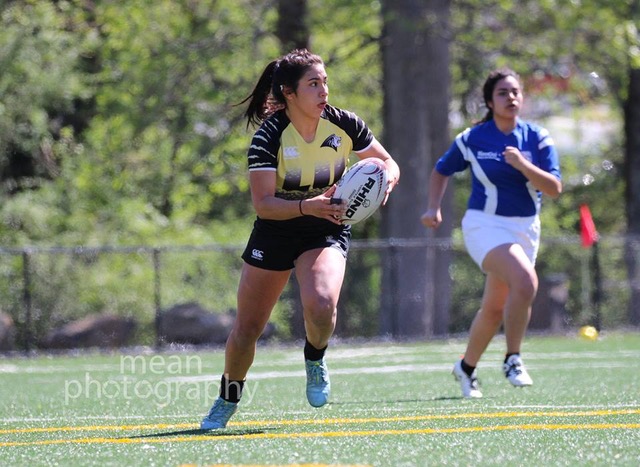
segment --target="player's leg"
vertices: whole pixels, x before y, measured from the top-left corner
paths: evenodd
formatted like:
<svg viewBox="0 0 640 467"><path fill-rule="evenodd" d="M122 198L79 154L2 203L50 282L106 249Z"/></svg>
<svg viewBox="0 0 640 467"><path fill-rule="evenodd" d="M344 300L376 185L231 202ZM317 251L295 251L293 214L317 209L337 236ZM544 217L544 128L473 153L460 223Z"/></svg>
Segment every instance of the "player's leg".
<svg viewBox="0 0 640 467"><path fill-rule="evenodd" d="M227 340L225 352L225 369L221 380L220 395L215 401L208 414L201 422L201 429L208 430L224 428L237 409L238 403L242 395L245 377L255 357L256 344L266 325L273 309L289 278L291 271L273 271L257 268L245 263L242 270L237 296L237 314L232 330Z"/></svg>
<svg viewBox="0 0 640 467"><path fill-rule="evenodd" d="M345 273L346 259L340 251L334 248L323 248L306 251L296 260L296 275L299 285L307 340L316 348L325 348L335 328L337 314L336 309Z"/></svg>
<svg viewBox="0 0 640 467"><path fill-rule="evenodd" d="M328 401L330 394L330 382L324 353L335 328L337 313L337 305L344 277L346 262L345 255L337 248L321 248L307 251L300 256L296 262L296 275L299 283L306 334L305 352L305 362L307 374L307 397L310 404L315 407L320 407Z"/></svg>
<svg viewBox="0 0 640 467"><path fill-rule="evenodd" d="M507 284L492 273L488 272L486 278L484 291L480 310L477 313L470 328L468 344L464 356L464 362L470 366L476 367L481 357L502 324L504 307L509 292Z"/></svg>
<svg viewBox="0 0 640 467"><path fill-rule="evenodd" d="M474 318L469 333L469 338L463 358L454 365L453 374L460 384L464 398L478 398L482 397L477 377L476 367L481 357L498 330L502 322L504 306L508 292L507 285L493 274L488 273L486 278L484 292L481 307Z"/></svg>
<svg viewBox="0 0 640 467"><path fill-rule="evenodd" d="M518 353L530 319L531 306L537 292L538 280L534 266L529 259L520 245L512 244L499 246L488 253L483 263L483 267L489 274L493 274L504 282L508 288L508 294L504 306L504 328L508 353Z"/></svg>
<svg viewBox="0 0 640 467"><path fill-rule="evenodd" d="M538 289L538 280L534 265L521 246L516 244L500 246L491 251L487 256L483 264L485 270L496 275L508 285L508 295L504 305L503 322L507 348L504 367L505 375L514 386L527 386L532 384L532 380L525 369L520 356L521 345L530 319L531 307Z"/></svg>
<svg viewBox="0 0 640 467"><path fill-rule="evenodd" d="M257 341L263 332L274 307L289 279L290 271L274 271L257 268L244 263L237 293L237 312L234 324L226 344L224 373L229 380L244 380L249 369L254 360Z"/></svg>

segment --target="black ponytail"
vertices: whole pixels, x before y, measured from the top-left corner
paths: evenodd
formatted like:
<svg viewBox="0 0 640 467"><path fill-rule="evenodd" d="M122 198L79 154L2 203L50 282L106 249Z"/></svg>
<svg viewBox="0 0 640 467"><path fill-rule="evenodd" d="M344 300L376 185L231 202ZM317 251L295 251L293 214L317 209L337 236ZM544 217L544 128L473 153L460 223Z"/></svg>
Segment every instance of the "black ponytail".
<svg viewBox="0 0 640 467"><path fill-rule="evenodd" d="M237 105L241 105L249 101L249 104L245 113L247 120L247 128L251 123L257 126L268 116L269 102L269 96L271 92L274 70L278 62L276 59L267 65L250 95Z"/></svg>

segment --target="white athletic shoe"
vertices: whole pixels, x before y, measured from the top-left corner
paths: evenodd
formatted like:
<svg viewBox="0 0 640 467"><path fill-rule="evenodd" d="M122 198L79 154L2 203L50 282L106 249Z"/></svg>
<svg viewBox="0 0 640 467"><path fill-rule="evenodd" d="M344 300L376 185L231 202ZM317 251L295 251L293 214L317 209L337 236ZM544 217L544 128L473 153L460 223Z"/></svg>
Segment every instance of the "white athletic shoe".
<svg viewBox="0 0 640 467"><path fill-rule="evenodd" d="M479 389L479 384L476 375L476 371L475 368L471 376L467 375L462 368L461 365L462 360L458 360L454 365L452 373L454 375L455 379L459 381L462 391L463 397L468 398L482 398L482 393Z"/></svg>
<svg viewBox="0 0 640 467"><path fill-rule="evenodd" d="M524 365L521 358L517 353L509 357L503 365L503 369L505 376L513 386L518 387L531 386L533 382Z"/></svg>

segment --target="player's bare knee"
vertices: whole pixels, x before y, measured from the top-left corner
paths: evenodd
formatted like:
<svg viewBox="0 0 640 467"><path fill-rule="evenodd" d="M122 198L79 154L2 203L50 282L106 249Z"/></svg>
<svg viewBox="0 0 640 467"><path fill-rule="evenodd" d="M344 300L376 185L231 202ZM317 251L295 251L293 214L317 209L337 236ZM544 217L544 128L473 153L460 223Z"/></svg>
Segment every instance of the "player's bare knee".
<svg viewBox="0 0 640 467"><path fill-rule="evenodd" d="M489 324L498 326L502 322L503 318L503 308L484 308L479 311L482 315L482 319Z"/></svg>
<svg viewBox="0 0 640 467"><path fill-rule="evenodd" d="M304 313L306 320L318 326L324 326L333 322L336 312L336 307L334 302L329 299L324 299L321 297L306 303Z"/></svg>
<svg viewBox="0 0 640 467"><path fill-rule="evenodd" d="M530 280L522 280L520 281L515 281L510 287L510 292L513 298L518 301L527 302L532 302L537 292L537 282Z"/></svg>
<svg viewBox="0 0 640 467"><path fill-rule="evenodd" d="M241 325L236 324L231 332L230 337L237 343L241 345L250 345L256 342L259 338L264 330L264 326L259 323L254 323L251 322Z"/></svg>

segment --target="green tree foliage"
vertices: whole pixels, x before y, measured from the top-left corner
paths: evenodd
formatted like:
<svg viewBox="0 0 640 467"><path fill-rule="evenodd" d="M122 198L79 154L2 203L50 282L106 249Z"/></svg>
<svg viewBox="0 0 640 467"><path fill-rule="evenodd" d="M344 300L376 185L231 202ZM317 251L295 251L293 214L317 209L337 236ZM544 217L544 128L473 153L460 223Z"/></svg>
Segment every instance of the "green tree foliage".
<svg viewBox="0 0 640 467"><path fill-rule="evenodd" d="M277 7L275 0L132 0L124 2L72 0L14 0L0 3L0 243L3 247L37 245L137 245L243 243L255 214L249 202L245 152L252 132L241 116L245 108L234 106L250 93L264 66L282 52L276 39ZM637 0L522 0L456 0L452 5L450 40L452 55L452 107L458 118L452 128L458 130L483 114L478 91L487 72L496 66L509 65L524 75L530 102L542 102L549 107L536 109L542 117L567 111L575 121L603 118L589 114L596 103L613 104L615 124L621 126L621 106L627 96L628 65L639 66L638 22L630 12ZM310 48L325 58L330 79L330 102L361 115L378 136L382 136L382 72L380 40L384 26L378 0L308 1ZM566 193L556 202L546 204L543 214L546 235L576 233L579 203L589 202L601 234L623 232L622 139L562 155ZM376 222L356 226L356 239L376 236ZM560 92L552 87L537 87L536 79L550 76L567 87ZM95 310L111 306L106 295L85 300ZM118 281L117 274L105 266L96 282ZM368 269L370 260L364 255L352 265Z"/></svg>
<svg viewBox="0 0 640 467"><path fill-rule="evenodd" d="M59 122L54 118L74 110L74 100L83 97L87 91L84 78L77 66L82 47L76 44L78 38L73 31L66 30L65 18L50 2L27 2L24 6L17 2L11 4L1 12L0 44L0 55L0 150L4 156L1 165L4 193L10 193L38 185L37 177L50 177L57 173L57 163L52 148L52 136L59 134ZM32 180L25 180L30 175Z"/></svg>
<svg viewBox="0 0 640 467"><path fill-rule="evenodd" d="M382 138L382 68L380 50L380 40L382 25L379 1L364 2L360 0L331 0L323 3L323 8L310 8L310 28L312 32L311 48L324 58L329 76L330 100L334 105L354 111L364 119L378 138Z"/></svg>
<svg viewBox="0 0 640 467"><path fill-rule="evenodd" d="M248 199L245 154L251 130L246 131L241 108L232 106L247 95L267 62L281 53L274 37L276 18L274 3L254 0L91 2L42 2L26 1L7 2L1 11L0 142L3 197L0 239L5 246L49 242L58 244L149 243L156 241L202 242L238 239L218 222L253 216ZM578 110L606 92L620 103L625 87L624 64L636 56L637 44L629 39L635 25L624 16L632 2L560 1L461 0L454 2L452 39L454 100L463 119L457 129L482 114L477 90L490 67L508 64L530 79L545 73L561 78L571 75L569 92L551 97L548 113L562 111L558 106L569 104ZM381 75L379 39L382 27L379 2L330 0L322 9L310 4L308 24L312 32L311 47L327 60L333 104L355 110L381 136ZM594 165L602 152L578 159L576 177L570 172L573 162L567 159L569 182L579 186L594 166L600 174L613 174L621 162L619 147L603 148L612 164L601 170ZM82 114L82 103L91 102L91 113ZM595 73L607 79L595 82Z"/></svg>
<svg viewBox="0 0 640 467"><path fill-rule="evenodd" d="M97 98L99 114L87 135L91 156L81 170L82 177L93 184L95 206L89 206L94 213L101 213L106 217L97 221L111 234L115 222L126 237L117 241L147 242L160 238L191 242L233 239L218 228L216 239L205 234L213 218L219 221L245 216L248 184L246 178L246 133L241 122L242 109L233 106L250 91L264 56L275 55L273 42L263 39L271 25L261 22L268 10L256 1L178 2L167 0L154 2L139 1L126 3L100 2L96 8L102 39L99 80L101 84Z"/></svg>
<svg viewBox="0 0 640 467"><path fill-rule="evenodd" d="M3 206L4 229L0 229L0 237L5 245L46 244L79 244L238 241L238 236L222 224L237 218L251 217L246 176L246 149L250 135L242 119L243 108L233 106L248 94L265 64L280 53L272 32L275 24L274 7L270 2L245 1L211 2L140 1L117 3L26 2L12 2L3 12L3 80L0 149L11 157L2 158L7 199ZM375 33L380 27L376 11L357 26L351 22L350 8L340 8L336 1L333 9L314 9L311 19L317 32L315 49L325 57L332 79L332 97L336 104L356 110L379 132L381 98L371 99L380 87ZM77 101L94 101L93 118L81 124L82 133L59 114L78 115ZM27 173L15 173L14 147L20 151L19 166L28 168ZM35 190L15 190L18 184ZM340 34L324 27L330 23Z"/></svg>
<svg viewBox="0 0 640 467"><path fill-rule="evenodd" d="M38 162L31 164L33 175L47 176L48 183L37 182L38 191L17 193L10 187L29 181L10 171L12 158L3 158L9 203L3 203L4 228L0 232L0 238L5 245L44 243L54 232L56 244L152 243L160 239L193 242L234 239L226 229L210 225L212 219L223 220L247 216L246 146L247 133L241 120L242 109L233 106L249 93L266 57L277 56L274 40L270 40L269 6L257 1L176 2L172 1L95 2L82 9L77 2L13 2L3 10L2 46L3 54L3 91L0 140L4 154L11 154L14 147ZM76 134L72 125L54 117L85 97L95 101L95 115L82 135ZM95 66L90 72L80 73L87 60Z"/></svg>
<svg viewBox="0 0 640 467"><path fill-rule="evenodd" d="M65 214L54 186L65 162L77 148L74 132L84 126L82 119L83 103L92 96L90 81L83 68L82 52L91 47L92 39L84 27L75 28L73 7L62 1L57 6L50 2L26 1L7 3L0 11L0 218L0 242L6 245L26 244L60 232L55 229L56 217Z"/></svg>
<svg viewBox="0 0 640 467"><path fill-rule="evenodd" d="M517 70L524 76L534 76L543 72L565 78L573 76L571 92L566 96L578 103L588 100L593 89L584 75L594 71L606 78L609 87L615 96L621 97L625 91L625 67L630 53L629 32L635 28L630 12L634 0L617 1L579 0L566 1L558 0L525 0L516 2L508 0L459 0L454 3L454 28L452 45L455 57L452 64L454 69L456 94L465 97L472 96L484 80L487 69L507 65ZM472 102L466 102L474 110Z"/></svg>
<svg viewBox="0 0 640 467"><path fill-rule="evenodd" d="M624 161L622 106L626 97L628 82L628 65L638 51L637 18L631 13L638 0L613 1L578 0L570 1L548 0L541 1L462 0L454 2L452 43L455 103L461 117L461 127L485 114L479 90L488 71L499 66L510 66L525 78L526 105L533 119L546 126L555 123L550 117L562 116L572 125L552 127L552 136L558 140L568 135L576 140L575 148L562 148L561 157L565 193L553 203L546 199L542 214L544 236L572 236L578 233L579 205L585 203L590 206L599 232L604 235L616 235L625 231L623 167ZM580 267L589 252L567 245L555 244L549 248L555 253L549 256L543 247L538 267L541 277L548 273L566 272L571 286L569 309L573 320L590 311L584 309L581 294ZM602 258L602 269L611 275L605 278L615 284L625 279L619 275L621 260L617 252ZM580 142L594 128L613 127L617 129L614 139L603 138L595 144L585 145ZM454 313L466 307L465 314L469 320L478 304L459 304ZM471 283L463 267L456 271L456 282ZM466 200L466 191L458 194L458 207ZM461 179L461 185L465 191L469 180ZM619 302L610 308L625 309Z"/></svg>
<svg viewBox="0 0 640 467"><path fill-rule="evenodd" d="M514 2L502 0L479 1L475 0L454 1L452 50L454 57L452 65L457 109L462 117L461 128L484 114L480 89L488 71L498 66L508 66L518 71L525 80L526 105L535 120L544 125L548 123L547 117L558 115L564 116L580 125L595 124L622 126L621 106L626 91L628 59L632 50L628 38L630 29L635 27L629 13L632 1L555 0ZM574 150L561 154L564 174L565 193L557 202L548 204L542 214L548 234L575 233L578 217L577 206L582 203L591 204L602 224L603 232L616 233L624 228L624 206L620 203L621 185L620 169L624 158L621 137L589 147L577 145ZM585 130L569 128L564 129L579 139ZM611 113L597 113L601 105L611 108Z"/></svg>

